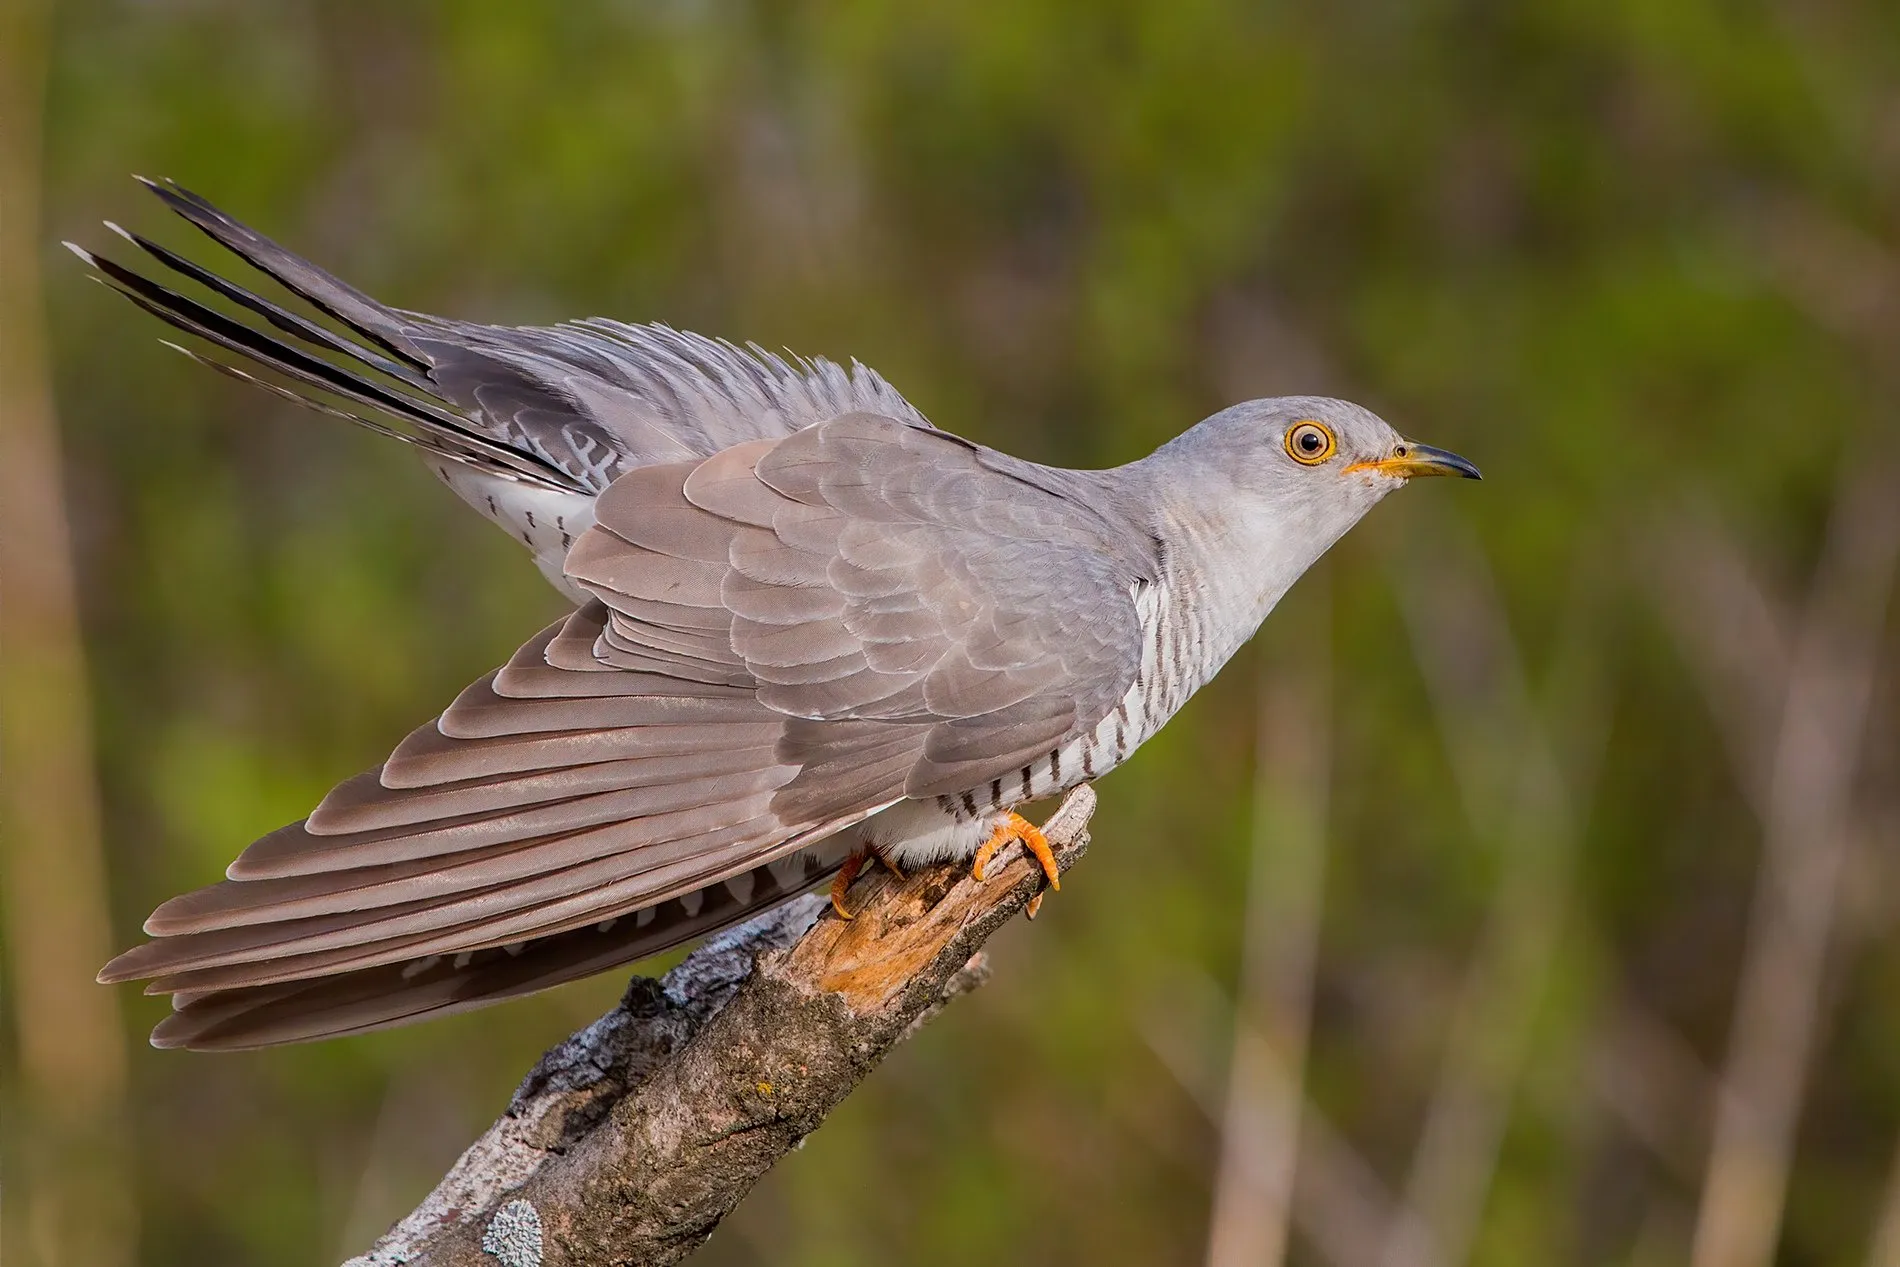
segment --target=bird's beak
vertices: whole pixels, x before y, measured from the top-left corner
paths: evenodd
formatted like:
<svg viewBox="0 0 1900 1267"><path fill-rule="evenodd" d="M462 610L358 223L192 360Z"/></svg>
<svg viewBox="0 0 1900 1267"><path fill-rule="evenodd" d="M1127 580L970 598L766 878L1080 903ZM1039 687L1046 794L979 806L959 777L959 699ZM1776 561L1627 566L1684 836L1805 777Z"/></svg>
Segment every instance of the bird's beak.
<svg viewBox="0 0 1900 1267"><path fill-rule="evenodd" d="M1482 480L1481 472L1470 461L1452 452L1407 440L1396 446L1392 454L1382 459L1354 463L1345 468L1345 475L1360 471L1370 471L1402 479L1436 476L1456 476L1476 480Z"/></svg>

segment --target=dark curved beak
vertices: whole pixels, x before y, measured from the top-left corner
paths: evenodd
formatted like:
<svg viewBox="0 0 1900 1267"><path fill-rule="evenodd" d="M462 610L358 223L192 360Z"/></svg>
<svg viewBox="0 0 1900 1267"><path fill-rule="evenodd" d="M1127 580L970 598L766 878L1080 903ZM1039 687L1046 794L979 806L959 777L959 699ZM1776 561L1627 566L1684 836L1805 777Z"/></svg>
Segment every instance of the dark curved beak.
<svg viewBox="0 0 1900 1267"><path fill-rule="evenodd" d="M1406 440L1402 442L1390 456L1379 460L1355 463L1346 468L1346 473L1367 470L1406 479L1439 476L1455 476L1479 481L1483 478L1477 467L1465 458L1450 451Z"/></svg>

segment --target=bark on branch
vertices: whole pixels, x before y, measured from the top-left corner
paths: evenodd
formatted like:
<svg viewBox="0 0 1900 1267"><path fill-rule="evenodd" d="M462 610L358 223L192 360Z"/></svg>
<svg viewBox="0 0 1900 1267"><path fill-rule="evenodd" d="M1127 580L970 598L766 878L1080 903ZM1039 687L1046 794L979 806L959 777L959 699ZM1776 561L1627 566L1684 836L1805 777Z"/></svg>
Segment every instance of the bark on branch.
<svg viewBox="0 0 1900 1267"><path fill-rule="evenodd" d="M810 894L704 943L661 980L634 977L619 1006L549 1051L523 1081L506 1113L468 1149L425 1201L350 1266L591 1267L606 1264L670 1264L691 1255L768 1169L803 1140L897 1044L953 998L979 985L989 974L979 948L1043 888L1040 870L1015 851L980 884L960 868L932 867L900 881L881 872L852 888L855 920L825 916L825 898ZM1086 851L1095 795L1085 784L1070 793L1043 829L1064 872Z"/></svg>

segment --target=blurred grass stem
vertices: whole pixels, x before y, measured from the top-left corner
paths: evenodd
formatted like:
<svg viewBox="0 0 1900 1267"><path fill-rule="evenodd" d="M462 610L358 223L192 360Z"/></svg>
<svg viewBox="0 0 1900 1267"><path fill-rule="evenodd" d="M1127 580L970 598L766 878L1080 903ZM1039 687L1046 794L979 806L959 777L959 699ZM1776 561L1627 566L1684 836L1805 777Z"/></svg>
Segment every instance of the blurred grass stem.
<svg viewBox="0 0 1900 1267"><path fill-rule="evenodd" d="M1244 941L1224 1109L1220 1114L1221 1154L1215 1180L1207 1261L1209 1267L1257 1267L1284 1261L1301 1127L1302 1086L1326 861L1330 732L1330 662L1317 652L1331 643L1325 627L1310 632L1298 671L1264 672L1260 681L1250 876L1244 919ZM1318 610L1325 611L1326 594L1316 595Z"/></svg>
<svg viewBox="0 0 1900 1267"><path fill-rule="evenodd" d="M49 13L31 0L0 3L0 829L8 992L15 1046L6 1111L11 1235L26 1234L10 1262L118 1267L134 1256L134 1210L122 1144L126 1074L116 995L93 984L93 973L110 950L88 694L80 637L56 422L47 366L39 273L40 119L47 61Z"/></svg>
<svg viewBox="0 0 1900 1267"><path fill-rule="evenodd" d="M1891 476L1857 459L1858 475L1843 477L1821 562L1793 646L1764 794L1756 798L1765 818L1762 852L1694 1242L1693 1267L1758 1267L1774 1260L1810 1057L1816 1044L1821 991L1849 841L1850 798L1873 692L1900 536L1900 509L1893 504ZM1724 623L1718 611L1681 627L1718 637ZM1704 653L1701 643L1685 643L1690 659Z"/></svg>
<svg viewBox="0 0 1900 1267"><path fill-rule="evenodd" d="M1491 836L1503 861L1486 926L1454 1010L1440 1071L1382 1260L1383 1267L1423 1267L1464 1262L1471 1253L1530 1048L1533 1028L1558 952L1584 810L1574 791L1592 784L1606 729L1586 657L1591 633L1580 586L1574 584L1553 684L1557 699L1542 713L1564 719L1564 734L1553 734L1531 701L1522 652L1510 629L1492 572L1471 536L1451 515L1440 515L1431 564L1401 563L1394 571L1414 646L1473 831Z"/></svg>

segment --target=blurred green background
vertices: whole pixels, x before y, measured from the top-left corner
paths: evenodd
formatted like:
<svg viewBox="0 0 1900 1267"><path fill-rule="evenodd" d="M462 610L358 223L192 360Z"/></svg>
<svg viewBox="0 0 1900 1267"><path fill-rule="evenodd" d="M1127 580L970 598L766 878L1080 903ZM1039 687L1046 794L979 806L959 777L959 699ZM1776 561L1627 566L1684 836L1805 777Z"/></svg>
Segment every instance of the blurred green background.
<svg viewBox="0 0 1900 1267"><path fill-rule="evenodd" d="M614 1000L616 977L413 1030L229 1058L147 1049L164 1002L90 985L88 974L166 895L210 881L253 836L298 817L560 610L525 556L393 447L209 374L158 345L156 324L86 281L57 239L107 246L102 217L200 251L126 175L171 176L391 304L505 323L612 314L874 364L940 425L1031 458L1085 466L1129 461L1231 400L1290 392L1346 395L1484 467L1485 484L1416 487L1382 508L1291 595L1260 638L1129 767L1104 782L1094 851L1039 919L992 942L997 978L897 1053L711 1240L706 1264L1239 1263L1847 1263L1900 1261L1899 693L1890 602L1900 485L1900 5L1842 0L1341 1L1336 4L581 0L555 5L74 1L36 12L10 0L0 52L8 264L0 422L14 484L40 474L66 495L0 539L6 736L4 1255L10 1264L328 1263L366 1248L491 1120L538 1053ZM61 624L64 563L71 563L82 638ZM63 475L32 444L56 420Z"/></svg>

